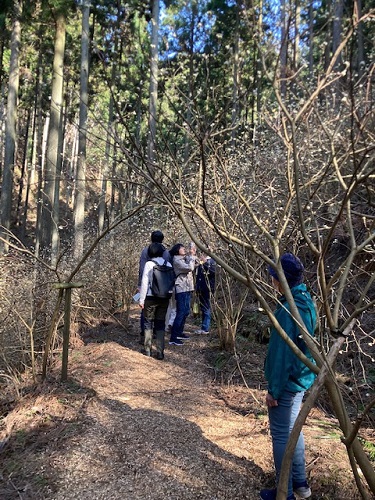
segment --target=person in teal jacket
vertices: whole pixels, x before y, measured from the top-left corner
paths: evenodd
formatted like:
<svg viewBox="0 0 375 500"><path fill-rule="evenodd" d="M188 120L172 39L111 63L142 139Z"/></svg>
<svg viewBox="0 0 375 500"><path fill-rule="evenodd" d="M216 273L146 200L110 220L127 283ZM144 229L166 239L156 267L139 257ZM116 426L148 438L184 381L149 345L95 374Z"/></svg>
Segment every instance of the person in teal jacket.
<svg viewBox="0 0 375 500"><path fill-rule="evenodd" d="M314 373L297 357L283 340L274 328L272 328L265 365L265 374L268 384L268 391L266 396L272 440L274 460L276 472L276 484L278 482L282 461L289 436L301 407L304 392L311 387L315 379ZM296 305L306 328L313 336L316 324L316 309L306 286L303 282L304 267L300 259L291 253L286 253L281 258L281 264ZM276 271L270 266L269 271L272 277L273 285L281 295L275 316L282 328L305 355L313 361L312 357L302 337L299 327L291 315L289 305L284 296L282 286L278 279ZM304 438L301 432L296 446L289 479L287 500L295 500L294 492L302 498L310 498L311 490L306 479ZM276 500L277 489L265 489L259 493L263 500Z"/></svg>

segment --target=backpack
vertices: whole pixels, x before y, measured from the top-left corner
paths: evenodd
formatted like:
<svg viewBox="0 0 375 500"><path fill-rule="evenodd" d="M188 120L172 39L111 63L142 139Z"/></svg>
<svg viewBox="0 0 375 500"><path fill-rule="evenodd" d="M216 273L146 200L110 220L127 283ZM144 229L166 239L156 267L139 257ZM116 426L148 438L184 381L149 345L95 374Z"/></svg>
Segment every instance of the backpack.
<svg viewBox="0 0 375 500"><path fill-rule="evenodd" d="M174 272L173 267L167 265L166 259L162 265L156 264L153 268L153 272L151 286L151 291L153 296L161 298L170 298L172 295L176 277Z"/></svg>

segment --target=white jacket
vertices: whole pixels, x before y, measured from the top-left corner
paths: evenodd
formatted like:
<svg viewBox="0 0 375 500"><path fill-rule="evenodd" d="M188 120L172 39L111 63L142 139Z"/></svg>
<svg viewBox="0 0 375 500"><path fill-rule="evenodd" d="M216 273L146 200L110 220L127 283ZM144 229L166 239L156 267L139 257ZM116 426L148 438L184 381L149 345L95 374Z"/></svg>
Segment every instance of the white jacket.
<svg viewBox="0 0 375 500"><path fill-rule="evenodd" d="M153 296L151 289L153 273L153 268L156 264L163 265L166 260L162 257L157 257L146 262L143 273L141 282L139 303L142 307L147 296ZM167 260L167 266L172 267L172 266Z"/></svg>

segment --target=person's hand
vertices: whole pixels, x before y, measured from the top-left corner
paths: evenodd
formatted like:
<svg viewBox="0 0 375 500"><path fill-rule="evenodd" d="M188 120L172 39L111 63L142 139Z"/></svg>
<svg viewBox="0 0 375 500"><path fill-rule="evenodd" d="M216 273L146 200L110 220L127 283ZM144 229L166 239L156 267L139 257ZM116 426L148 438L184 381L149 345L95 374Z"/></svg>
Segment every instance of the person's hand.
<svg viewBox="0 0 375 500"><path fill-rule="evenodd" d="M189 246L189 249L190 255L195 256L196 256L197 250L196 246L192 241Z"/></svg>
<svg viewBox="0 0 375 500"><path fill-rule="evenodd" d="M203 264L207 262L208 258L208 256L206 254L202 253L199 257L201 265L202 264Z"/></svg>
<svg viewBox="0 0 375 500"><path fill-rule="evenodd" d="M271 394L267 393L266 397L266 401L267 407L274 407L278 406L278 404L277 400L273 398Z"/></svg>
<svg viewBox="0 0 375 500"><path fill-rule="evenodd" d="M140 308L143 309L144 309L144 304L139 304Z"/></svg>

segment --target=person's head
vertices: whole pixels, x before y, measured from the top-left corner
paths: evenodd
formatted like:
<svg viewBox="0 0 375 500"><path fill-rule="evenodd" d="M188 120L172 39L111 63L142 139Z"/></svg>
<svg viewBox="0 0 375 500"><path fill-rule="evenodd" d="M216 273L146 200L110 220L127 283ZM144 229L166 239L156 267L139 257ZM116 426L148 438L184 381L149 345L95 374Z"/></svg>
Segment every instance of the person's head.
<svg viewBox="0 0 375 500"><path fill-rule="evenodd" d="M157 242L155 243L151 243L148 248L148 256L150 259L158 257L162 257L165 249L164 248L162 244Z"/></svg>
<svg viewBox="0 0 375 500"><path fill-rule="evenodd" d="M164 235L161 230L156 230L151 233L151 242L154 243L162 243L164 239Z"/></svg>
<svg viewBox="0 0 375 500"><path fill-rule="evenodd" d="M174 257L178 255L184 255L186 254L186 250L183 244L179 243L178 243L174 245L169 251L171 257Z"/></svg>
<svg viewBox="0 0 375 500"><path fill-rule="evenodd" d="M298 257L291 253L285 253L280 259L281 264L287 281L290 288L291 288L300 284L303 282L304 267L301 261ZM271 265L269 268L269 272L272 277L275 281L275 285L279 282L279 278L275 269Z"/></svg>

